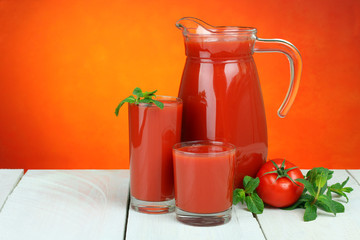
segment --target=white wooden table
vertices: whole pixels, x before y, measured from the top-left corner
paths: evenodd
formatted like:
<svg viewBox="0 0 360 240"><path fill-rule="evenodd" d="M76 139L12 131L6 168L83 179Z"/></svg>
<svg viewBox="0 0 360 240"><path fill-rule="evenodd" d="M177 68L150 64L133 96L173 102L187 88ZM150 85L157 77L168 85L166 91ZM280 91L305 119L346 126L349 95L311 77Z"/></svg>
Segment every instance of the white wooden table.
<svg viewBox="0 0 360 240"><path fill-rule="evenodd" d="M195 239L238 240L265 239L263 240L294 239L360 239L360 170L336 170L330 182L341 181L350 176L349 185L355 189L350 195L350 202L345 205L345 213L335 216L322 212L314 222L303 222L303 209L288 211L278 209L266 208L263 214L254 216L243 207L239 206L233 207L233 215L231 221L225 225L213 227L192 227L176 221L175 214L151 215L138 213L129 208L129 170L30 170L24 175L22 170L0 170L0 240L61 240L88 240L97 239L102 240L183 239L190 240Z"/></svg>

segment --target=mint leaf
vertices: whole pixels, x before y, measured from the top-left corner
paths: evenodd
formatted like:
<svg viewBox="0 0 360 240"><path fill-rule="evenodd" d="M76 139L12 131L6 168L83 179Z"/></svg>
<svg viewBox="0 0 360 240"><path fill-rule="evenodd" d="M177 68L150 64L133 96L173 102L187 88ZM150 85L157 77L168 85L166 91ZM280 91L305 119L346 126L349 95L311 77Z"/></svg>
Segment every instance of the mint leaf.
<svg viewBox="0 0 360 240"><path fill-rule="evenodd" d="M252 194L245 197L245 201L248 209L249 209L249 211L256 214L260 214L263 212L264 208L264 204L260 197L255 193L252 193Z"/></svg>
<svg viewBox="0 0 360 240"><path fill-rule="evenodd" d="M338 190L342 188L343 186L339 183L337 183L330 186L331 189L337 189Z"/></svg>
<svg viewBox="0 0 360 240"><path fill-rule="evenodd" d="M138 98L143 97L143 94L141 89L137 87L133 90L133 94L137 96Z"/></svg>
<svg viewBox="0 0 360 240"><path fill-rule="evenodd" d="M335 193L346 198L347 202L350 201L345 193L350 193L354 189L350 187L344 187L348 181L349 180L349 176L342 184L338 183L331 185L329 188L330 191Z"/></svg>
<svg viewBox="0 0 360 240"><path fill-rule="evenodd" d="M340 203L333 200L332 199L331 192L329 189L326 194L327 201L326 199L324 203L324 199L325 195L320 196L318 201L316 203L317 206L324 211L336 214L337 213L341 213L345 211L345 210L344 206Z"/></svg>
<svg viewBox="0 0 360 240"><path fill-rule="evenodd" d="M322 172L318 175L317 175L315 179L315 183L318 188L320 188L325 187L323 186L327 183L328 171L324 171Z"/></svg>
<svg viewBox="0 0 360 240"><path fill-rule="evenodd" d="M130 96L121 101L117 107L116 107L115 111L115 115L118 116L119 112L120 109L125 102L132 103L136 102L135 101L135 98L132 96Z"/></svg>
<svg viewBox="0 0 360 240"><path fill-rule="evenodd" d="M244 190L242 189L241 188L242 192L241 190L239 194L240 194L240 200L243 205L245 200L246 195Z"/></svg>
<svg viewBox="0 0 360 240"><path fill-rule="evenodd" d="M307 180L299 178L300 179L297 179L295 180L301 183L305 185L304 186L306 189L310 194L311 195L315 197L316 196L316 192L315 189L311 183Z"/></svg>
<svg viewBox="0 0 360 240"><path fill-rule="evenodd" d="M332 192L344 197L348 200L346 193L353 191L352 187L345 187L349 179L348 177L343 183L336 183L328 187L328 180L332 178L334 172L326 168L319 167L311 169L306 175L306 180L300 179L295 179L301 183L303 183L305 188L301 197L296 203L289 207L283 209L287 210L291 210L297 208L305 207L304 221L311 221L316 219L317 215L317 209L320 209L330 213L332 213L336 216L337 213L341 213L345 211L345 208L343 204L332 199ZM308 192L309 194L305 193Z"/></svg>
<svg viewBox="0 0 360 240"><path fill-rule="evenodd" d="M336 213L342 213L346 210L345 209L344 205L339 202L332 200L331 199L333 207Z"/></svg>
<svg viewBox="0 0 360 240"><path fill-rule="evenodd" d="M344 188L340 189L344 192L345 192L349 193L353 191L353 188L349 187Z"/></svg>
<svg viewBox="0 0 360 240"><path fill-rule="evenodd" d="M153 100L153 103L158 107L161 109L165 108L164 107L164 104L162 102L155 100Z"/></svg>
<svg viewBox="0 0 360 240"><path fill-rule="evenodd" d="M158 91L156 90L155 90L151 92L147 92L143 93L143 97L146 97L144 98L155 96L155 93Z"/></svg>
<svg viewBox="0 0 360 240"><path fill-rule="evenodd" d="M341 188L343 188L345 186L349 179L349 177L341 184Z"/></svg>
<svg viewBox="0 0 360 240"><path fill-rule="evenodd" d="M346 194L340 189L335 189L329 188L329 193L330 191L335 193L339 195L340 196L341 196L345 197L347 201L346 202L350 201L349 200Z"/></svg>
<svg viewBox="0 0 360 240"><path fill-rule="evenodd" d="M311 183L315 182L316 174L316 168L312 168L314 169L309 170L306 175L306 180L307 180Z"/></svg>
<svg viewBox="0 0 360 240"><path fill-rule="evenodd" d="M334 171L329 170L327 176L327 180L330 180L332 178Z"/></svg>
<svg viewBox="0 0 360 240"><path fill-rule="evenodd" d="M134 96L130 96L120 102L120 104L116 107L115 111L115 115L118 116L119 111L122 106L125 102L131 103L135 103L137 105L140 103L153 103L161 109L163 109L164 105L162 102L152 99L157 91L157 90L151 92L147 92L143 93L141 89L137 87L133 90L133 95L137 96L136 97L136 99Z"/></svg>
<svg viewBox="0 0 360 240"><path fill-rule="evenodd" d="M233 192L233 205L235 205L239 203L240 201L243 205L244 204L245 196L245 191L242 189L235 189Z"/></svg>
<svg viewBox="0 0 360 240"><path fill-rule="evenodd" d="M327 212L332 213L343 213L345 211L345 207L340 203L336 201L332 200L331 199L331 203L333 207L332 211L329 206L325 205L323 202L319 201L316 202L316 205L321 209Z"/></svg>
<svg viewBox="0 0 360 240"><path fill-rule="evenodd" d="M162 102L149 98L144 98L140 100L137 102L142 103L153 103L158 107L161 109L165 108L164 107L164 104Z"/></svg>
<svg viewBox="0 0 360 240"><path fill-rule="evenodd" d="M285 208L281 208L284 210L293 210L297 208L302 208L306 207L304 206L306 202L312 202L314 201L314 197L308 194L302 194L298 200L297 202L290 206Z"/></svg>
<svg viewBox="0 0 360 240"><path fill-rule="evenodd" d="M243 186L246 186L253 178L249 176L245 176L243 180Z"/></svg>
<svg viewBox="0 0 360 240"><path fill-rule="evenodd" d="M318 203L322 204L320 205L325 205L325 208L329 210L330 212L334 213L335 217L337 212L336 210L332 200L327 196L323 195L322 195L318 197L317 202Z"/></svg>
<svg viewBox="0 0 360 240"><path fill-rule="evenodd" d="M253 193L258 186L260 182L260 181L258 177L254 179L250 177L251 178L249 182L248 180L245 186L244 184L245 190L245 192L248 193Z"/></svg>
<svg viewBox="0 0 360 240"><path fill-rule="evenodd" d="M264 203L255 191L260 182L259 178L255 178L255 179L249 176L245 176L243 180L243 183L244 189L235 189L233 193L233 204L235 205L240 202L243 204L245 202L249 211L256 214L261 214L263 211L264 207Z"/></svg>
<svg viewBox="0 0 360 240"><path fill-rule="evenodd" d="M323 174L327 175L327 180L331 179L334 172L335 171L330 171L329 169L321 167L317 167L319 168L314 168L307 172L306 177L306 178L310 183L314 184L317 176Z"/></svg>
<svg viewBox="0 0 360 240"><path fill-rule="evenodd" d="M313 205L312 205L308 202L305 203L305 208L304 221L312 221L316 219L317 217L317 207Z"/></svg>
<svg viewBox="0 0 360 240"><path fill-rule="evenodd" d="M324 194L327 189L328 189L327 182L326 182L324 186L320 189L320 194L319 192L320 195Z"/></svg>
<svg viewBox="0 0 360 240"><path fill-rule="evenodd" d="M239 193L241 189L235 189L233 192L233 205L237 205L240 201L240 193Z"/></svg>
<svg viewBox="0 0 360 240"><path fill-rule="evenodd" d="M150 98L144 98L137 101L140 103L151 103L154 101Z"/></svg>

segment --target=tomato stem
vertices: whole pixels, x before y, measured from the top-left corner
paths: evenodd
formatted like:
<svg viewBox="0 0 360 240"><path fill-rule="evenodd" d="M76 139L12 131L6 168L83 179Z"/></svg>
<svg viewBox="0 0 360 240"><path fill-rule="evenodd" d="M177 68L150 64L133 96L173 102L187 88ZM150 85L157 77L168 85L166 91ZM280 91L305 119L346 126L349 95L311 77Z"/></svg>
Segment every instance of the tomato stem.
<svg viewBox="0 0 360 240"><path fill-rule="evenodd" d="M276 179L274 180L276 181L280 178L285 177L287 178L296 185L299 186L301 186L295 182L288 174L288 172L292 170L297 168L298 167L293 167L286 169L285 168L285 159L282 163L280 167L278 167L276 163L272 160L270 160L273 164L276 169L275 171L271 171L263 174L261 177L263 177L265 175L275 173L278 175Z"/></svg>

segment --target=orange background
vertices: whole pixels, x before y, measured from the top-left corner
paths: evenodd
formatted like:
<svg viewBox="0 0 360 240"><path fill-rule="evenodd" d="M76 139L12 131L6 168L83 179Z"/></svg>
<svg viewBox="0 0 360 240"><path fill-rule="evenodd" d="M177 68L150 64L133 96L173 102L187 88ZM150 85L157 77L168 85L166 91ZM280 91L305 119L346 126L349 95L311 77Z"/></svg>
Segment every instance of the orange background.
<svg viewBox="0 0 360 240"><path fill-rule="evenodd" d="M178 18L185 16L195 16L215 25L240 25L257 27L259 38L282 38L291 42L301 51L304 67L298 96L288 116L284 119L277 118L276 112L286 93L289 80L289 66L285 55L278 53L256 53L255 55L264 97L269 135L269 158L284 157L303 168L322 166L332 168L360 168L358 153L360 146L360 71L360 0L333 1L273 0L241 0L163 1L128 0L108 1L68 1L24 0L20 1L0 0L0 168L23 168L27 169L44 168L128 168L128 141L127 108L121 109L119 117L115 117L114 110L120 100L130 94L134 87L138 86L146 90L158 89L159 94L176 96L185 60L182 33L173 26Z"/></svg>

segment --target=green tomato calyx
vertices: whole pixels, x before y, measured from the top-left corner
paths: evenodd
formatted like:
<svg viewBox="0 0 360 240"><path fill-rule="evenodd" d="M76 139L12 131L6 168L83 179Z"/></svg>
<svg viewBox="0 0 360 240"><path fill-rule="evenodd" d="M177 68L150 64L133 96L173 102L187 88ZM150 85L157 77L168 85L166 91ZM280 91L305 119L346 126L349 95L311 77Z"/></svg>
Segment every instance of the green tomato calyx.
<svg viewBox="0 0 360 240"><path fill-rule="evenodd" d="M293 167L285 169L285 159L282 163L280 167L272 160L270 160L276 169L277 170L271 171L266 173L261 176L262 178L264 175L271 174L277 174L277 178L274 180L276 181L280 178L286 177L287 178L296 185L299 186L301 186L295 182L288 174L288 172L292 170L297 168L298 167Z"/></svg>

